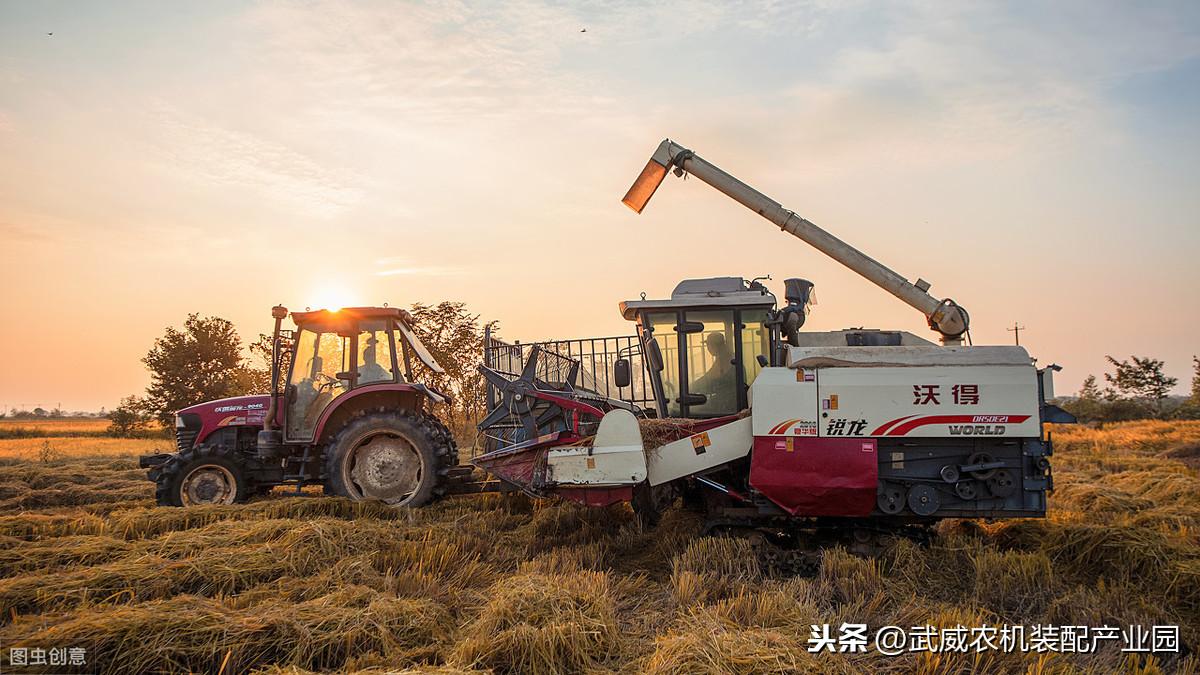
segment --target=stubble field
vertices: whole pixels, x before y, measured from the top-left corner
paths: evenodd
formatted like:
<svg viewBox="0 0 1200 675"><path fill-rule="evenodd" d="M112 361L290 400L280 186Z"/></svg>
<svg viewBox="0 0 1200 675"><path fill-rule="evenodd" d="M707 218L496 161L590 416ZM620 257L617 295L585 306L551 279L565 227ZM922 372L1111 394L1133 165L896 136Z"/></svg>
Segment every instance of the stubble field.
<svg viewBox="0 0 1200 675"><path fill-rule="evenodd" d="M0 653L5 672L72 671L62 667L9 667L9 649L84 648L88 665L81 672L302 672L306 671L762 673L771 672L1198 672L1200 641L1200 423L1141 422L1096 429L1066 427L1056 430L1055 482L1049 519L999 523L945 522L929 547L898 540L878 561L830 550L816 578L768 579L742 540L700 537L698 516L672 509L656 530L640 530L627 508L591 509L498 494L451 499L420 510L402 510L332 498L274 493L245 505L186 509L157 508L135 455L169 447L169 440L127 441L85 437L0 440ZM1180 627L1180 654L1123 654L1118 640L1090 654L970 652L808 653L812 624L884 626L1176 625Z"/></svg>

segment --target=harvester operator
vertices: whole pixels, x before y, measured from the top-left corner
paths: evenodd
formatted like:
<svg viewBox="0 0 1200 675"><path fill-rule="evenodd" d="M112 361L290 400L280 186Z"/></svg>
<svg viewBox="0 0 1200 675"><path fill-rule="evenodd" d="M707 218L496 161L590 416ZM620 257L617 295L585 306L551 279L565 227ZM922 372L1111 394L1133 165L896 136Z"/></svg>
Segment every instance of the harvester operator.
<svg viewBox="0 0 1200 675"><path fill-rule="evenodd" d="M711 332L705 338L706 349L713 358L713 362L707 371L693 382L689 388L693 392L707 394L706 405L715 411L722 411L733 408L735 399L734 382L732 378L733 357L724 335L719 332Z"/></svg>

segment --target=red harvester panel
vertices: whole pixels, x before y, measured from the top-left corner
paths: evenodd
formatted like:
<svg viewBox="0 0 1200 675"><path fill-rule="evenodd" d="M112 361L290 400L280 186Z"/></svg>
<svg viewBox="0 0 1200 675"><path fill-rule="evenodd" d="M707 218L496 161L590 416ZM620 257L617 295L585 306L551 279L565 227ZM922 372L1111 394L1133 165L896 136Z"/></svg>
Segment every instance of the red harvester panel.
<svg viewBox="0 0 1200 675"><path fill-rule="evenodd" d="M633 489L629 487L606 488L598 487L557 487L552 492L561 497L586 506L597 507L604 507L620 501L632 501Z"/></svg>
<svg viewBox="0 0 1200 675"><path fill-rule="evenodd" d="M875 508L878 468L875 439L865 438L828 438L755 436L751 462L750 485L794 516L866 516Z"/></svg>

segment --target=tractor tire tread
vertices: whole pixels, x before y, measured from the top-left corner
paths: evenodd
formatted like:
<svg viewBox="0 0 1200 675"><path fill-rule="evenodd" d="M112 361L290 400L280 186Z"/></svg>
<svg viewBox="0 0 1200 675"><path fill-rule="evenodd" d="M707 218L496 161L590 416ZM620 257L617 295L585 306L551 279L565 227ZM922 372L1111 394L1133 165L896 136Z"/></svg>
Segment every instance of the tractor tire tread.
<svg viewBox="0 0 1200 675"><path fill-rule="evenodd" d="M325 492L349 497L350 492L342 483L339 463L343 461L344 451L339 447L347 434L357 433L359 427L392 422L398 417L413 427L413 431L425 441L418 450L423 456L427 453L433 465L431 473L434 477L433 485L418 487L418 496L404 506L422 506L444 496L446 479L450 469L456 464L457 448L449 431L437 418L419 411L389 409L382 406L355 412L333 437L325 452Z"/></svg>
<svg viewBox="0 0 1200 675"><path fill-rule="evenodd" d="M155 482L155 496L157 505L183 507L182 499L179 491L180 485L188 472L204 460L222 460L232 465L238 471L236 476L239 480L239 489L234 503L242 503L257 493L257 485L250 477L246 457L233 448L202 444L198 444L190 448L176 453L159 467L152 478Z"/></svg>

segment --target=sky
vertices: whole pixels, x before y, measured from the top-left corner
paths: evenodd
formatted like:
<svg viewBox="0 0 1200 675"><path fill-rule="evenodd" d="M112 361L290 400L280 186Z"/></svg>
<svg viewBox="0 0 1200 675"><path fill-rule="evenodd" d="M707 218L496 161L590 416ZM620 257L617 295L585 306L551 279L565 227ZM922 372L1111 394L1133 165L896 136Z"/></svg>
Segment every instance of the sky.
<svg viewBox="0 0 1200 675"><path fill-rule="evenodd" d="M770 275L777 294L788 276L813 280L819 300L806 327L817 331L859 326L906 330L933 339L920 314L696 180L669 179L640 217L618 201L661 139L668 136L911 279L922 278L969 310L975 344L1011 344L1013 323L1039 363L1060 363L1059 393L1105 371L1104 355L1159 357L1185 390L1200 346L1200 3L1053 2L430 2L0 2L0 406L96 409L143 390L149 380L140 360L163 330L193 312L230 318L246 338L271 329L270 308L462 300L513 340L632 334L616 307L623 299L665 297L683 277Z"/></svg>

